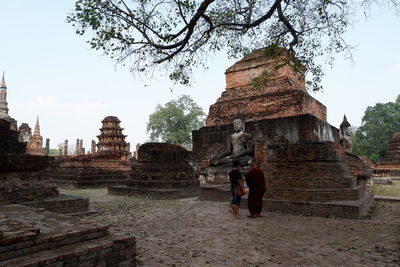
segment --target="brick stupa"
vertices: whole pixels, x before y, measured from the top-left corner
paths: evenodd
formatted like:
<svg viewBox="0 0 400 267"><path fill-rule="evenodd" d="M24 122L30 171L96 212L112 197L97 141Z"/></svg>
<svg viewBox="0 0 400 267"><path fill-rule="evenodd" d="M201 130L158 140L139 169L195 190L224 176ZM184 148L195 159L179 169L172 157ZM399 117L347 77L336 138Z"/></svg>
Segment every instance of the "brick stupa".
<svg viewBox="0 0 400 267"><path fill-rule="evenodd" d="M267 119L302 115L303 114L311 114L321 120L326 121L326 107L309 95L305 88L305 84L304 77L285 66L277 70L273 78L266 83L261 88L253 89L251 80L266 71L272 72L275 67L276 60L266 57L264 49L259 49L250 54L227 69L225 73L226 77L226 88L219 99L210 108L206 122L207 126L221 125L230 124L234 115L239 110L246 118L246 122L256 121ZM285 57L287 53L285 50L281 50L281 58Z"/></svg>
<svg viewBox="0 0 400 267"><path fill-rule="evenodd" d="M373 200L372 196L363 190L344 159L345 152L340 143L340 134L338 129L328 124L326 120L326 108L306 92L304 77L287 66L277 70L259 89L253 89L252 81L265 71L274 72L276 62L264 54L265 49L259 49L247 56L226 70L226 89L215 104L211 106L205 127L192 132L193 140L193 157L196 164L196 174L205 175L212 171L219 175L218 171L227 172L221 167L210 167L210 160L226 147L226 137L233 133L232 120L238 111L245 116L245 132L252 134L254 141L254 159L264 170L267 186L267 191L264 197L264 210L271 211L310 215L358 218L366 214ZM204 185L201 193L210 194L210 185ZM280 49L278 61L287 55L286 51ZM214 190L223 190L217 184Z"/></svg>
<svg viewBox="0 0 400 267"><path fill-rule="evenodd" d="M393 134L388 146L388 149L383 158L377 165L376 172L377 172L377 176L386 177L400 177L400 132Z"/></svg>

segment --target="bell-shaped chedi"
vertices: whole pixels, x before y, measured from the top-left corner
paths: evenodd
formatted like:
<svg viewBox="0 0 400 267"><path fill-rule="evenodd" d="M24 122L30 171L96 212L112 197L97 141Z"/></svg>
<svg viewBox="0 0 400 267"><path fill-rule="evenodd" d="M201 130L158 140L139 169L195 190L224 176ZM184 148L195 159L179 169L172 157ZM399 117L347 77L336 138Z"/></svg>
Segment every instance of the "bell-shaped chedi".
<svg viewBox="0 0 400 267"><path fill-rule="evenodd" d="M211 106L209 112L206 122L206 126L214 126L230 124L233 117L238 110L245 115L247 122L276 118L295 116L306 114L313 115L322 121L326 121L326 107L309 95L305 87L305 80L303 72L294 70L293 66L294 62L284 65L283 63L290 59L287 51L276 47L274 53L279 53L279 56L269 56L270 48L263 48L254 51L227 69L225 73L226 77L226 88L216 103Z"/></svg>
<svg viewBox="0 0 400 267"><path fill-rule="evenodd" d="M120 121L117 117L113 116L108 116L102 120L103 125L100 130L101 134L97 136L99 140L97 147L97 155L108 155L120 157L122 159L127 160L129 156L129 143L125 142L126 135L122 134L123 128L120 127Z"/></svg>
<svg viewBox="0 0 400 267"><path fill-rule="evenodd" d="M387 152L385 154L382 160L377 165L376 172L376 176L387 177L400 177L400 132L396 133L394 133L389 143Z"/></svg>

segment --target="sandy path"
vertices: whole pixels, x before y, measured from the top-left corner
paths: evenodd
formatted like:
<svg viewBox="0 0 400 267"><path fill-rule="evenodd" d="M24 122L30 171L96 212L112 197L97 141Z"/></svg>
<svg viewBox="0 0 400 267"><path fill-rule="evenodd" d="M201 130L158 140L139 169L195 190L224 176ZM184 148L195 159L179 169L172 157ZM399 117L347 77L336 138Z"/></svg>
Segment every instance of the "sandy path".
<svg viewBox="0 0 400 267"><path fill-rule="evenodd" d="M91 208L97 210L99 214L90 216L91 220L111 223L113 231L132 233L137 236L137 254L138 266L337 266L400 266L400 203L378 203L373 213L369 218L358 220L324 218L267 213L261 218L251 219L246 217L247 211L241 209L241 219L234 219L229 212L228 203L200 201L196 198L162 201L106 195L106 189L63 191L69 194L79 195L89 197Z"/></svg>

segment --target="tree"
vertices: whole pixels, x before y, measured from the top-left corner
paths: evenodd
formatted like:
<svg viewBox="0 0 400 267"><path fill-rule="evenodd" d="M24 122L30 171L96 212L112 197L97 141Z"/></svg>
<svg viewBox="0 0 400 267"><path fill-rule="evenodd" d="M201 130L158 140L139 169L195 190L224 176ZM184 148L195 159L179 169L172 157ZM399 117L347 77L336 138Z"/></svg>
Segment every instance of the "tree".
<svg viewBox="0 0 400 267"><path fill-rule="evenodd" d="M80 35L90 32L92 36L88 42L92 48L103 52L120 63L124 62L129 58L133 59L132 71L142 73L154 73L155 69L166 70L172 80L185 84L190 84L192 69L198 65L206 67L207 54L226 49L229 57L238 58L257 48L275 46L286 48L294 59L303 65L302 72L308 72L311 78L307 84L309 89L319 90L321 78L323 74L321 65L315 63L317 58L321 57L331 65L335 56L340 52L345 52L351 56L350 47L342 37L350 24L354 10L361 9L358 2L339 0L129 0L78 0L72 13L67 17L67 21L76 27L76 33ZM400 0L363 0L360 5L366 11L372 3L387 4L399 11Z"/></svg>
<svg viewBox="0 0 400 267"><path fill-rule="evenodd" d="M384 103L379 103L372 107L371 106L367 107L362 120L361 126L356 131L352 139L353 143L353 153L364 156L375 162L379 161L384 155L387 150L389 142L393 134L393 133L400 132L400 94L394 102Z"/></svg>
<svg viewBox="0 0 400 267"><path fill-rule="evenodd" d="M178 100L174 100L167 103L162 107L161 105L157 105L155 112L149 116L149 121L147 125L147 133L150 133L150 141L160 141L180 145L191 150L192 144L191 131L204 126L204 122L205 114L201 108L187 95L181 95Z"/></svg>

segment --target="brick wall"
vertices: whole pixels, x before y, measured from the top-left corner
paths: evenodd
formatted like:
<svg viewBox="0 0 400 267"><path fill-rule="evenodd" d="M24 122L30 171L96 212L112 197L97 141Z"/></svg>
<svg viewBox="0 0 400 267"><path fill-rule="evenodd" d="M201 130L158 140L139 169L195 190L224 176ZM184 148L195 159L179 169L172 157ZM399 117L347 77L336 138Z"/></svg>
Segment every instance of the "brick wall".
<svg viewBox="0 0 400 267"><path fill-rule="evenodd" d="M0 154L6 154L10 153L15 154L25 154L26 146L26 144L18 141L18 132L13 130L10 130L10 122L6 121L7 120L0 119Z"/></svg>
<svg viewBox="0 0 400 267"><path fill-rule="evenodd" d="M325 122L311 115L300 115L291 117L261 120L246 123L246 127L245 131L252 134L255 140L256 148L256 159L262 155L265 144L270 143L277 137L282 137L290 143L303 142L333 141L338 144L339 140L339 130ZM210 126L204 127L192 132L193 144L193 158L196 163L210 159L216 155L219 150L223 149L228 135L234 132L232 123L228 125ZM263 162L261 159L259 162Z"/></svg>

